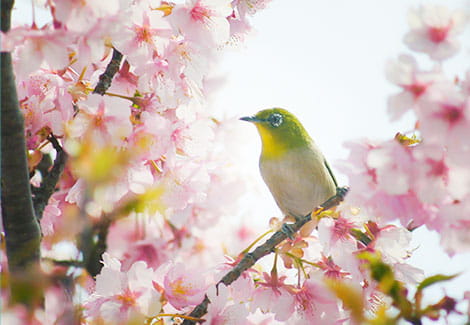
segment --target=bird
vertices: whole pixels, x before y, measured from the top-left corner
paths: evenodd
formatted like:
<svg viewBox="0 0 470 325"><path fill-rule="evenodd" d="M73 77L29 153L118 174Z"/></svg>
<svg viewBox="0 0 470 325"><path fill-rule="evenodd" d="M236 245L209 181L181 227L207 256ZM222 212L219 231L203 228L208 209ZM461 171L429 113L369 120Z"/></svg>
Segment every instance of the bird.
<svg viewBox="0 0 470 325"><path fill-rule="evenodd" d="M279 108L263 109L253 116L240 117L240 120L253 123L256 127L261 138L262 146L259 162L261 176L269 189L277 205L285 217L292 217L296 220L309 214L318 206L336 193L338 186L334 174L320 150L296 116L285 109Z"/></svg>

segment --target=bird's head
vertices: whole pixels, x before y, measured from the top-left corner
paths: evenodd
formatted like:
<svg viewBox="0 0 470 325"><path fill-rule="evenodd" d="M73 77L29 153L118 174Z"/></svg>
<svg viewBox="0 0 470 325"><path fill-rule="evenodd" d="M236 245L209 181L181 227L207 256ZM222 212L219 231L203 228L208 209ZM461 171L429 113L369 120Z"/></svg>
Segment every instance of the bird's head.
<svg viewBox="0 0 470 325"><path fill-rule="evenodd" d="M291 149L309 145L312 141L305 129L296 117L291 113L284 109L278 108L272 108L259 111L256 115L248 117L242 117L241 120L251 122L256 125L262 141L262 156L265 158L278 158L287 153L287 151Z"/></svg>

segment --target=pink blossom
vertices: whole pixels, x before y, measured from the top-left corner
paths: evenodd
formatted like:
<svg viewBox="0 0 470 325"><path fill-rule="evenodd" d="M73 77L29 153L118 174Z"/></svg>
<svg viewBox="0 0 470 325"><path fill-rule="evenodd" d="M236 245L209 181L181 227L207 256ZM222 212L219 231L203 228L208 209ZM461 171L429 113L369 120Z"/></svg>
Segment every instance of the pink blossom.
<svg viewBox="0 0 470 325"><path fill-rule="evenodd" d="M46 128L56 136L60 137L64 135L64 123L73 117L72 98L68 92L68 84L61 75L46 71L40 71L31 75L20 83L18 91L18 95L21 107L26 121L25 125L27 134L31 140L42 130ZM36 148L37 143L30 141L29 143L32 148ZM43 137L39 137L39 141L43 141Z"/></svg>
<svg viewBox="0 0 470 325"><path fill-rule="evenodd" d="M172 24L175 30L183 34L187 39L205 46L209 47L221 45L228 40L230 27L227 18L232 12L231 4L231 0L190 0L184 5L176 5L172 13L169 17Z"/></svg>
<svg viewBox="0 0 470 325"><path fill-rule="evenodd" d="M395 61L389 61L387 64L386 75L388 80L400 87L402 91L389 97L388 100L388 111L393 121L401 117L406 110L414 107L416 103L427 91L430 85L443 79L442 74L438 71L423 71L418 68L416 60L412 57L408 55L402 55Z"/></svg>
<svg viewBox="0 0 470 325"><path fill-rule="evenodd" d="M136 165L128 169L128 182L130 191L131 191L137 194L141 194L145 192L145 190L151 186L154 182L153 176L149 165L139 164L141 165Z"/></svg>
<svg viewBox="0 0 470 325"><path fill-rule="evenodd" d="M296 316L291 323L294 324L331 324L340 319L340 314L338 305L336 299L320 280L313 277L305 280L299 291L295 293L295 302Z"/></svg>
<svg viewBox="0 0 470 325"><path fill-rule="evenodd" d="M143 63L153 59L153 57L162 55L165 48L172 33L168 22L164 19L161 11L151 10L145 6L135 8L129 18L129 24L114 38L113 43L117 49L127 56L130 63L134 65L139 66Z"/></svg>
<svg viewBox="0 0 470 325"><path fill-rule="evenodd" d="M203 317L208 325L248 325L252 323L247 320L248 310L245 304L231 302L229 294L229 289L223 285L220 285L217 291L214 286L210 287L207 294L208 297L211 302L208 306L207 314Z"/></svg>
<svg viewBox="0 0 470 325"><path fill-rule="evenodd" d="M350 276L350 273L345 271L339 266L335 263L331 257L322 256L322 259L318 262L316 263L320 269L324 272L325 277L337 280L345 278Z"/></svg>
<svg viewBox="0 0 470 325"><path fill-rule="evenodd" d="M447 144L451 147L456 141L458 146L465 138L469 136L470 119L469 115L470 109L470 101L453 85L449 83L436 85L423 100L418 106L417 111L417 115L420 121L420 130L427 142L442 144Z"/></svg>
<svg viewBox="0 0 470 325"><path fill-rule="evenodd" d="M155 238L149 237L149 238L132 242L127 246L127 250L124 254L123 260L124 260L123 268L126 270L133 264L138 261L145 261L150 268L156 269L166 262L170 259L170 257L167 251L169 250L168 243L164 240L160 238Z"/></svg>
<svg viewBox="0 0 470 325"><path fill-rule="evenodd" d="M294 311L295 302L294 299L294 286L283 283L287 277L283 276L278 277L276 273L270 275L265 272L263 274L264 280L257 282L257 287L253 295L253 300L251 304L252 311L258 308L264 313L270 312L275 314L274 317L277 321L286 321L290 318Z"/></svg>
<svg viewBox="0 0 470 325"><path fill-rule="evenodd" d="M128 140L132 147L137 149L137 152L141 153L141 159L150 160L158 160L165 156L169 158L176 149L173 140L172 135L175 131L176 126L172 122L172 121L163 117L159 114L151 114L147 112L142 112L140 115L140 122L135 128Z"/></svg>
<svg viewBox="0 0 470 325"><path fill-rule="evenodd" d="M253 15L258 11L266 8L270 1L272 0L237 0L233 1L233 6L236 6L242 16L245 16L246 14Z"/></svg>
<svg viewBox="0 0 470 325"><path fill-rule="evenodd" d="M130 120L130 108L127 102L123 99L106 96L104 97L97 94L90 94L87 100L78 103L79 111L78 113L68 126L69 136L77 138L90 135L92 140L100 144L112 143L116 145L121 145L126 137L130 135L132 128Z"/></svg>
<svg viewBox="0 0 470 325"><path fill-rule="evenodd" d="M85 27L92 25L99 19L103 20L117 13L120 8L120 1L124 5L125 1L113 0L98 3L87 0L80 1L72 0L62 0L58 1L54 1L51 12L53 16L55 25L58 26L62 24L66 25L69 30L80 31Z"/></svg>
<svg viewBox="0 0 470 325"><path fill-rule="evenodd" d="M467 196L462 199L440 206L439 217L447 222L444 225L438 229L441 234L441 243L450 256L459 253L470 252L470 238L469 234L470 224L470 219L467 212L470 204L470 198Z"/></svg>
<svg viewBox="0 0 470 325"><path fill-rule="evenodd" d="M416 285L424 279L424 271L409 264L405 261L411 256L410 248L411 238L411 232L405 228L390 225L380 228L375 223L369 222L367 226L373 239L364 250L368 250L379 251L381 257L384 262L392 267L398 280L414 285Z"/></svg>
<svg viewBox="0 0 470 325"><path fill-rule="evenodd" d="M77 71L81 71L88 66L90 62L104 62L107 57L111 58L111 50L109 47L109 40L115 35L119 35L119 24L121 24L121 20L114 16L94 20L87 24L79 23L78 30L77 40L74 47L75 53L74 59L77 61L72 65ZM69 27L72 22L67 22Z"/></svg>
<svg viewBox="0 0 470 325"><path fill-rule="evenodd" d="M60 224L59 218L63 212L59 208L59 201L53 197L51 197L47 205L44 210L43 215L41 219L41 228L43 236L50 236L54 234L56 230L55 228Z"/></svg>
<svg viewBox="0 0 470 325"><path fill-rule="evenodd" d="M161 296L154 288L153 282L154 274L152 270L148 268L145 262L141 261L134 263L126 273L121 270L121 263L116 259L105 253L103 256L103 267L100 273L96 278L96 286L95 290L85 304L85 313L89 318L97 320L103 318L114 323L121 324L130 317L135 314L150 317L154 316L160 312L162 306L160 300Z"/></svg>
<svg viewBox="0 0 470 325"><path fill-rule="evenodd" d="M409 192L411 185L411 180L410 173L413 163L412 158L410 154L410 150L404 146L400 145L397 141L390 141L381 146L370 150L367 156L366 161L368 167L375 171L377 189L392 195L396 195L405 194Z"/></svg>
<svg viewBox="0 0 470 325"><path fill-rule="evenodd" d="M415 165L411 147L406 147L400 144L395 139L378 145L368 143L354 144L349 144L351 151L350 158L341 167L350 177L351 192L346 199L350 204L363 207L371 215L375 215L382 221L400 219L403 225L408 225L411 221L416 226L430 222L435 218L435 211L432 207L420 201L414 189L413 173Z"/></svg>
<svg viewBox="0 0 470 325"><path fill-rule="evenodd" d="M415 175L414 180L414 190L421 201L430 204L439 203L449 199L450 183L449 165L446 158L446 153L444 148L438 145L428 144L425 142L413 148L413 155L416 160L414 171Z"/></svg>
<svg viewBox="0 0 470 325"><path fill-rule="evenodd" d="M335 245L338 241L342 241L341 242L354 240L350 232L352 229L356 227L354 223L341 216L337 219L327 218L323 218L319 221L318 225L318 229L319 239L326 253L329 252L331 247Z"/></svg>
<svg viewBox="0 0 470 325"><path fill-rule="evenodd" d="M198 304L203 300L207 286L204 279L200 273L191 271L182 263L176 263L170 267L164 278L164 282L163 283L166 297L172 306L179 310L190 306L194 306Z"/></svg>
<svg viewBox="0 0 470 325"><path fill-rule="evenodd" d="M17 51L17 60L23 63L15 65L16 74L20 79L24 79L31 73L39 69L43 63L47 63L47 66L52 70L57 70L65 68L69 63L68 43L71 35L67 34L65 30L57 29L51 29L46 26L42 29L32 29L25 27L17 27L12 29L6 34L2 45L6 48L3 50L13 51Z"/></svg>
<svg viewBox="0 0 470 325"><path fill-rule="evenodd" d="M420 52L426 53L433 59L439 61L446 59L454 55L458 52L460 45L456 37L462 32L467 21L467 17L463 11L459 10L452 12L447 8L443 6L436 6L426 5L410 11L408 19L411 30L405 35L404 40L405 44L411 49Z"/></svg>

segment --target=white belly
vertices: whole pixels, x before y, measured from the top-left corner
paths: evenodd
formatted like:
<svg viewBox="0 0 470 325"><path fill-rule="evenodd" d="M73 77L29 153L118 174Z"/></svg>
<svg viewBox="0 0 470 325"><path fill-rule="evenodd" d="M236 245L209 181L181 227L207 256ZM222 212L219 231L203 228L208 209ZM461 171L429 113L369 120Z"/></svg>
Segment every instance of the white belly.
<svg viewBox="0 0 470 325"><path fill-rule="evenodd" d="M266 160L260 159L260 169L262 177L270 190L278 206L284 214L298 217L306 215L323 202L330 197L335 194L336 188L334 182L325 165L323 156L314 153L308 150L293 150L287 156L282 158L282 162L279 160Z"/></svg>

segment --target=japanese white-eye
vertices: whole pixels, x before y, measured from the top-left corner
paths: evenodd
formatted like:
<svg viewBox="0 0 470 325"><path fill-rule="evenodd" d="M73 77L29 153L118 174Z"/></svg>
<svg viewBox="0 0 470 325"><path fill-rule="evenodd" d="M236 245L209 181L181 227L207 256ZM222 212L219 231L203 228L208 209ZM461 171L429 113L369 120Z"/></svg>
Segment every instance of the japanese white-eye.
<svg viewBox="0 0 470 325"><path fill-rule="evenodd" d="M284 109L278 108L260 110L256 115L249 117L242 117L241 120L254 123L260 135L262 143L262 149L259 162L260 171L263 179L273 196L278 206L285 216L291 216L297 219L310 213L315 208L336 193L337 182L327 162L319 149L300 122L293 114Z"/></svg>

